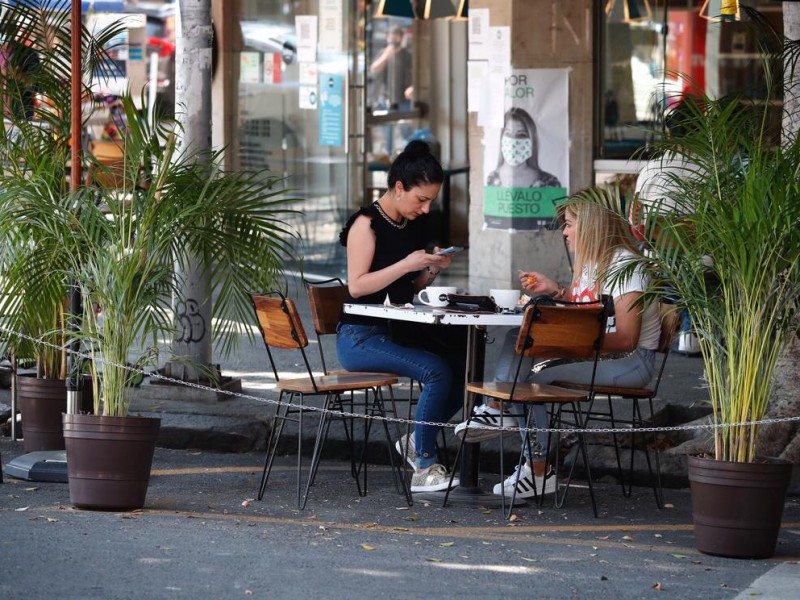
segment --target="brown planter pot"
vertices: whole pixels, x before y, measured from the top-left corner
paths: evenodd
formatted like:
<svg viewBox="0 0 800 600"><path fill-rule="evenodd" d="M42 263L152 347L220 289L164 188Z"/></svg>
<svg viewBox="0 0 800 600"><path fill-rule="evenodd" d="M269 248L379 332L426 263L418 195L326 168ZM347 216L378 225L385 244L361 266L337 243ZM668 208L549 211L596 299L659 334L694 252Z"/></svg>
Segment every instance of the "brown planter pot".
<svg viewBox="0 0 800 600"><path fill-rule="evenodd" d="M16 391L22 417L23 445L26 453L38 451L65 450L62 425L62 415L67 409L67 385L65 380L38 378L34 375L24 374L16 376ZM80 412L92 412L93 407L91 382L87 377L83 384Z"/></svg>
<svg viewBox="0 0 800 600"><path fill-rule="evenodd" d="M740 463L688 456L688 472L691 490L696 548L706 554L735 558L769 558L774 554L781 523L785 498L793 467L790 462L774 458L760 458L755 463Z"/></svg>
<svg viewBox="0 0 800 600"><path fill-rule="evenodd" d="M144 507L154 451L160 425L160 418L138 417L115 417L63 414L63 424L67 455L67 467L71 503L78 508L105 510L133 510Z"/></svg>
<svg viewBox="0 0 800 600"><path fill-rule="evenodd" d="M62 427L62 413L66 412L67 404L67 389L65 380L37 378L33 375L17 375L16 380L16 389L22 418L23 436L23 445L26 453L38 451L61 450L65 449Z"/></svg>

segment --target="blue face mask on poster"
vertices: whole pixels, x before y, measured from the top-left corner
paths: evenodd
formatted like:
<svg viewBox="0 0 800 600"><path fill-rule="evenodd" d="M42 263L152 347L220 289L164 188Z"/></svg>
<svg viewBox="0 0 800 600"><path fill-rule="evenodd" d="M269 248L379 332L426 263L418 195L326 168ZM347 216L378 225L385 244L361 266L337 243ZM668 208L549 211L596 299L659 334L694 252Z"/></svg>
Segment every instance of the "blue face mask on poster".
<svg viewBox="0 0 800 600"><path fill-rule="evenodd" d="M517 166L528 160L532 155L532 143L530 139L524 138L520 139L506 136L503 136L501 140L501 151L505 162L511 166Z"/></svg>

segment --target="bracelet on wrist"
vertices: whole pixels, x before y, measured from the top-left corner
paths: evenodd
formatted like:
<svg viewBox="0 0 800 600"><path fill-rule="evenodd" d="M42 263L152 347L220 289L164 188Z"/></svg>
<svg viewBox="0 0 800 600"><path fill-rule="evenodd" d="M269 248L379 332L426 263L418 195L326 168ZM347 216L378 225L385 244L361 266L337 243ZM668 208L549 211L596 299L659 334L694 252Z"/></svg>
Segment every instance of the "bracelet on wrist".
<svg viewBox="0 0 800 600"><path fill-rule="evenodd" d="M563 286L559 285L558 289L553 293L552 292L551 297L554 299L558 298L562 298L566 291L566 290Z"/></svg>

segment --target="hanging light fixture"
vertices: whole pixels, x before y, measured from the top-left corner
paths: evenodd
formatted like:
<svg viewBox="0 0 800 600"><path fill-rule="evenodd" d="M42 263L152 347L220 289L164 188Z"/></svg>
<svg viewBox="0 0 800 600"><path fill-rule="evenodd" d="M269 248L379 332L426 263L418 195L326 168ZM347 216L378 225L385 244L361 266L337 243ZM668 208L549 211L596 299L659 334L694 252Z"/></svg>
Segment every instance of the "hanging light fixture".
<svg viewBox="0 0 800 600"><path fill-rule="evenodd" d="M468 16L468 0L458 0L455 15L450 20L466 20Z"/></svg>
<svg viewBox="0 0 800 600"><path fill-rule="evenodd" d="M710 0L705 0L699 11L699 16L709 21L714 22L741 20L741 13L738 0L714 0L714 3Z"/></svg>
<svg viewBox="0 0 800 600"><path fill-rule="evenodd" d="M455 10L451 0L419 0L417 3L417 17L425 20L439 18L446 18L454 16Z"/></svg>
<svg viewBox="0 0 800 600"><path fill-rule="evenodd" d="M373 16L375 18L399 17L414 18L415 16L411 0L379 0L377 8Z"/></svg>

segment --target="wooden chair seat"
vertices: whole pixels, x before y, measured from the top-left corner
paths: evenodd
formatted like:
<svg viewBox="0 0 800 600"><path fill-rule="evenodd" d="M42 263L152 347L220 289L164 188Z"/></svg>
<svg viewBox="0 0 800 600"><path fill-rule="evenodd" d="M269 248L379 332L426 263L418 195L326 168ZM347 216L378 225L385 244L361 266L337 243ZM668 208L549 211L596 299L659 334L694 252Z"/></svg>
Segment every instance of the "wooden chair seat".
<svg viewBox="0 0 800 600"><path fill-rule="evenodd" d="M333 373L315 379L303 378L283 379L277 383L276 389L306 394L318 393L334 393L348 391L357 391L396 384L398 380L396 377L379 373L351 372L342 372L340 373Z"/></svg>
<svg viewBox="0 0 800 600"><path fill-rule="evenodd" d="M568 403L589 401L589 392L583 393L579 390L569 389L552 385L533 383L495 382L473 382L467 384L466 388L468 392L491 397L499 400L510 401L513 393L513 402L542 403Z"/></svg>
<svg viewBox="0 0 800 600"><path fill-rule="evenodd" d="M627 398L631 398L646 399L654 397L655 393L655 389L646 387L640 388L634 388L610 386L604 386L595 384L593 387L587 384L578 384L567 382L555 381L552 385L578 390L588 391L591 389L597 394L615 396L619 396Z"/></svg>

